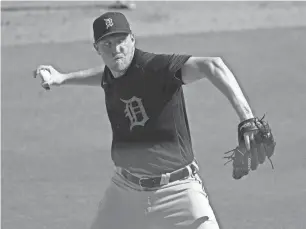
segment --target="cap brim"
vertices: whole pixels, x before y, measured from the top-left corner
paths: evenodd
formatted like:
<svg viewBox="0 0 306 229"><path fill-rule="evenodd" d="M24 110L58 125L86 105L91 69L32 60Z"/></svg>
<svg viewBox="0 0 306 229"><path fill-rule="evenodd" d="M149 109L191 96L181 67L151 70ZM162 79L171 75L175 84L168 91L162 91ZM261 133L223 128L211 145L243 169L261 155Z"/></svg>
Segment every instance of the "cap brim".
<svg viewBox="0 0 306 229"><path fill-rule="evenodd" d="M120 34L121 33L128 34L132 31L123 30L119 30L117 31L113 31L105 34L96 40L95 43L96 43L100 41L106 37L114 34Z"/></svg>

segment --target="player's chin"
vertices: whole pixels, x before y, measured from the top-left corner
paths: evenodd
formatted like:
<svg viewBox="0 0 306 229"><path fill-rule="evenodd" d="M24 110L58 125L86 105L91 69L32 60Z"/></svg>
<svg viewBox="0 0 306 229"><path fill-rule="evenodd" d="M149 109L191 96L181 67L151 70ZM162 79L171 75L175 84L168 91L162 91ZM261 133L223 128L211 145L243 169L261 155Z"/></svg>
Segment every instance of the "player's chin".
<svg viewBox="0 0 306 229"><path fill-rule="evenodd" d="M117 60L113 65L113 69L118 72L124 71L127 67L127 66L124 61L120 60Z"/></svg>

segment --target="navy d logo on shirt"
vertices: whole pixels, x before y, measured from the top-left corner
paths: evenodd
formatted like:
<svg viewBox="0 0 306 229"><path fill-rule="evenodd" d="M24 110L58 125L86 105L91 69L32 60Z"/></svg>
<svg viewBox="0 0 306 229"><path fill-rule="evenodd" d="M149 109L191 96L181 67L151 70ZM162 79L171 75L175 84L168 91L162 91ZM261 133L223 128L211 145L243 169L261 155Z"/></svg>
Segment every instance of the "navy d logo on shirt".
<svg viewBox="0 0 306 229"><path fill-rule="evenodd" d="M125 103L125 109L124 111L126 115L125 116L129 118L130 122L130 131L136 126L144 126L145 124L149 119L149 118L146 112L141 99L137 97L133 96L131 99L127 100L120 99L121 101Z"/></svg>

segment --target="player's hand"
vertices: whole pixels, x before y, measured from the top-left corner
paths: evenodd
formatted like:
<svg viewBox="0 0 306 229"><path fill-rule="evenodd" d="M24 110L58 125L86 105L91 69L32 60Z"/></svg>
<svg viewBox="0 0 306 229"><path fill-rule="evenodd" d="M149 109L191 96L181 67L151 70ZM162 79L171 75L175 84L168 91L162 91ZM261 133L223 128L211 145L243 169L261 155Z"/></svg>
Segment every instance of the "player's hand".
<svg viewBox="0 0 306 229"><path fill-rule="evenodd" d="M249 150L251 149L251 145L253 141L254 143L254 135L255 131L250 131L252 132L248 132L244 133L244 141L246 149Z"/></svg>
<svg viewBox="0 0 306 229"><path fill-rule="evenodd" d="M41 65L33 72L34 78L40 77L41 81L41 85L44 89L49 90L51 86L57 86L61 85L64 81L65 77L65 75L57 71L54 67L47 65Z"/></svg>
<svg viewBox="0 0 306 229"><path fill-rule="evenodd" d="M233 152L232 155L226 156L224 157L230 161L227 162L233 161L233 172L232 174L234 179L239 179L248 174L252 170L256 170L260 164L264 163L267 157L270 161L273 169L273 165L270 158L274 155L274 151L276 143L273 136L271 128L268 123L264 120L264 116L260 119L256 117L245 120L239 123L238 128L238 146L234 149L230 151L226 152L226 154Z"/></svg>

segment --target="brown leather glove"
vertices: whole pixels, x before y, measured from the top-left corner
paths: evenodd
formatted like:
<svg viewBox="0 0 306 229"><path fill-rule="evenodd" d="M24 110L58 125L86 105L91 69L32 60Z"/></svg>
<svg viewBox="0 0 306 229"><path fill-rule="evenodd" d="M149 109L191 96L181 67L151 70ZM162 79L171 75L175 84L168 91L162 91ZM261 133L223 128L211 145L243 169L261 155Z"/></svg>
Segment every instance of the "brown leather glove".
<svg viewBox="0 0 306 229"><path fill-rule="evenodd" d="M233 161L233 171L232 175L234 179L239 179L244 176L249 174L250 170L256 170L259 164L263 164L267 157L271 163L273 169L273 165L270 158L274 153L276 143L272 134L271 129L268 123L264 121L264 117L260 119L256 118L252 118L241 122L238 126L238 146L234 149L225 153L226 154L232 152L231 156L226 156L224 157L230 160L226 164ZM245 138L244 140L245 133L250 133L248 132L253 132L254 139L250 141L250 150L248 150L245 144Z"/></svg>

